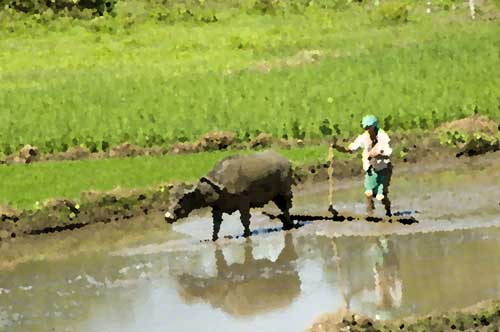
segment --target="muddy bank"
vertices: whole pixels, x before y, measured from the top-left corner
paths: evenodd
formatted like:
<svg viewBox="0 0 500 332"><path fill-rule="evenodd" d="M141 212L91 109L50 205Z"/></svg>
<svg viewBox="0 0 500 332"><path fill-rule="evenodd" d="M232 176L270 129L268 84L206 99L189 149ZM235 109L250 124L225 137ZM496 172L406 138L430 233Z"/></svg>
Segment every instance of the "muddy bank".
<svg viewBox="0 0 500 332"><path fill-rule="evenodd" d="M201 136L198 140L191 142L177 142L167 147L163 146L143 147L126 142L114 147L109 148L105 151L93 151L87 147L83 146L70 147L67 151L54 153L41 153L38 147L28 144L24 146L18 151L11 154L0 160L0 164L27 164L36 162L53 161L119 158L142 156L160 156L170 154L180 154L228 150L238 151L239 150L264 148L269 147L282 148L286 149L297 146L303 146L304 142L300 140L290 140L273 138L271 134L262 133L252 139L241 140L236 138L236 134L232 132L211 132Z"/></svg>
<svg viewBox="0 0 500 332"><path fill-rule="evenodd" d="M190 184L182 183L160 185L154 188L139 190L116 190L108 193L84 192L78 201L63 198L51 199L38 209L20 211L7 206L0 207L0 240L26 235L33 235L81 228L91 224L125 220L154 213L165 212L170 206L172 192L181 192ZM394 153L392 159L395 166L395 175L400 172L417 173L423 171L448 167L452 168L465 163L469 160L488 159L490 155L497 155L499 148L480 135L470 134L479 131L492 135L495 130L493 122L480 116L475 116L464 120L458 120L447 124L437 129L438 135L431 135L427 132L400 133L392 135ZM315 183L328 181L329 162L316 162L295 167L294 172L296 187L311 182ZM358 157L345 160L334 160L333 173L335 179L353 178L363 173ZM196 145L209 150L227 148L234 145L234 136L229 133L213 133L202 138ZM273 144L271 136L263 134L252 142L252 147L266 147ZM21 152L31 162L37 160L37 150L30 146ZM443 138L455 137L458 133L462 133L459 141L444 145L442 143ZM120 151L125 154L129 151L137 151L129 145L123 145ZM343 138L344 144L350 140ZM471 159L467 156L476 156ZM118 152L115 156L122 155Z"/></svg>
<svg viewBox="0 0 500 332"><path fill-rule="evenodd" d="M0 263L0 271L6 271L11 270L20 264L32 261L57 261L75 257L80 257L100 253L106 253L132 246L137 246L180 239L182 235L174 231L170 225L165 225L162 215L155 215L141 216L125 220L113 221L106 223L90 224L76 231L66 232L59 232L12 238L8 240L0 241L0 249L2 256Z"/></svg>
<svg viewBox="0 0 500 332"><path fill-rule="evenodd" d="M403 319L382 321L345 311L335 314L327 314L317 320L309 329L310 332L373 332L378 331L382 332L395 331L440 331L444 332L459 331L486 331L491 332L500 330L500 300L492 300L479 303L473 306L461 309L419 317L411 317Z"/></svg>
<svg viewBox="0 0 500 332"><path fill-rule="evenodd" d="M156 212L166 211L169 203L169 190L173 185L165 185L158 188L141 191L118 191L105 193L91 192L85 192L81 194L81 198L79 202L67 199L51 199L42 207L36 210L26 210L20 211L6 207L0 208L0 239L14 238L25 235L34 235L81 228L95 223L107 223L114 221L127 220L137 216L146 215Z"/></svg>
<svg viewBox="0 0 500 332"><path fill-rule="evenodd" d="M185 183L173 183L142 190L117 190L105 193L93 192L84 192L78 201L61 198L48 200L43 206L35 210L27 210L19 211L10 207L0 207L0 240L27 235L34 235L81 228L93 224L132 219L130 218L164 212L170 207L173 198L171 193L180 193L191 184ZM395 166L395 176L399 173L417 173L423 171L457 167L467 162L471 158L461 159L455 157L454 149L444 147L434 148L430 146L415 145L406 155L396 155L392 158ZM294 173L296 184L296 190L309 183L327 182L329 163L317 163L310 165L302 165L295 168ZM336 179L353 178L362 174L360 162L357 157L353 159L334 161L333 174ZM498 151L480 156L473 157L473 160L486 160L497 157Z"/></svg>
<svg viewBox="0 0 500 332"><path fill-rule="evenodd" d="M177 142L169 146L142 147L126 142L114 147L106 148L106 151L98 151L96 146L92 152L88 147L80 146L70 147L67 151L55 153L41 153L38 147L28 144L24 146L18 151L0 159L0 164L26 164L35 162L115 158L143 156L156 156L228 150L237 151L251 149L274 148L289 149L293 147L299 147L315 145L328 145L328 139L300 139L278 138L268 133L261 133L253 138L248 137L238 138L236 133L227 131L218 131L204 134L198 140ZM398 151L402 159L415 160L424 154L426 150L449 146L453 147L457 156L467 155L472 156L500 150L500 124L482 115L476 114L465 118L445 123L433 130L398 132L390 133L394 148ZM347 144L355 138L340 134L336 129L339 140ZM334 135L333 130L328 127L327 131Z"/></svg>

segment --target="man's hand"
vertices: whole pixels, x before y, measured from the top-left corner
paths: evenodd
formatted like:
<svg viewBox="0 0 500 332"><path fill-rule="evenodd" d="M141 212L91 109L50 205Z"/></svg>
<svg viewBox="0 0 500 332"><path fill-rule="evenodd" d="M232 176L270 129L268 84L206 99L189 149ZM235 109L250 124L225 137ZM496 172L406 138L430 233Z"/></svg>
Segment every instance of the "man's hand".
<svg viewBox="0 0 500 332"><path fill-rule="evenodd" d="M336 140L332 141L331 146L333 148L340 152L349 153L353 152L352 151L342 146L340 146L337 144L337 140L335 139Z"/></svg>
<svg viewBox="0 0 500 332"><path fill-rule="evenodd" d="M331 143L331 147L335 148L337 145L337 141L338 141L337 137L333 136L335 137L332 137Z"/></svg>

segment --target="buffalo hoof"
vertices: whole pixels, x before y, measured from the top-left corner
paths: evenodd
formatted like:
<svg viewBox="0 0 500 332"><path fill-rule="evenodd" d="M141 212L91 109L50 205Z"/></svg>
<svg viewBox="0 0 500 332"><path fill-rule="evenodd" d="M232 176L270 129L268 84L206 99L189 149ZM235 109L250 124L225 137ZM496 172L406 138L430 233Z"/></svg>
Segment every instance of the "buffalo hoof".
<svg viewBox="0 0 500 332"><path fill-rule="evenodd" d="M243 235L244 238L245 236L245 238L250 236L251 234L251 232L249 231L245 231Z"/></svg>

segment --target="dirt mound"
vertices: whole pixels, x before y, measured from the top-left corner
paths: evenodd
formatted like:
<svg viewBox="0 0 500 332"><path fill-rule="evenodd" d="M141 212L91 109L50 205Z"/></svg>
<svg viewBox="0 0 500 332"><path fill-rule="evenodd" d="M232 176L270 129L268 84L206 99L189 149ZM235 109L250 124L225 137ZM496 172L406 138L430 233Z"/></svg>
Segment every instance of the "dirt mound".
<svg viewBox="0 0 500 332"><path fill-rule="evenodd" d="M44 202L44 206L48 208L53 210L57 210L68 207L76 207L76 202L72 200L61 198L53 198L49 199Z"/></svg>
<svg viewBox="0 0 500 332"><path fill-rule="evenodd" d="M91 154L90 150L88 148L84 147L76 146L77 147L72 147L67 150L67 151L60 153L59 153L52 155L46 155L41 157L41 160L79 160L86 159L90 158Z"/></svg>
<svg viewBox="0 0 500 332"><path fill-rule="evenodd" d="M18 152L10 155L5 159L5 163L10 164L14 164L19 163L26 164L31 163L35 161L38 161L40 156L40 152L38 148L29 144L22 147Z"/></svg>
<svg viewBox="0 0 500 332"><path fill-rule="evenodd" d="M124 143L119 145L111 149L110 153L109 154L110 157L128 157L137 156L142 154L142 149L139 147L133 144L126 142Z"/></svg>
<svg viewBox="0 0 500 332"><path fill-rule="evenodd" d="M151 156L156 156L165 154L166 150L162 147L157 147L145 148L126 142L111 149L109 153L109 157L125 157L144 156L142 155Z"/></svg>
<svg viewBox="0 0 500 332"><path fill-rule="evenodd" d="M207 151L222 150L227 148L235 142L236 135L231 132L212 132L205 135L200 139L199 143L200 147L203 151Z"/></svg>
<svg viewBox="0 0 500 332"><path fill-rule="evenodd" d="M180 142L173 144L170 149L169 152L174 154L185 153L192 153L199 152L200 150L199 144L197 142L191 143L193 142Z"/></svg>
<svg viewBox="0 0 500 332"><path fill-rule="evenodd" d="M273 139L272 135L267 133L260 133L259 135L252 140L251 139L250 146L251 148L268 147L272 145Z"/></svg>
<svg viewBox="0 0 500 332"><path fill-rule="evenodd" d="M76 160L88 158L90 156L91 152L88 148L84 147L78 147L80 146L76 147L73 147L69 149L65 152L62 155L65 160Z"/></svg>
<svg viewBox="0 0 500 332"><path fill-rule="evenodd" d="M6 206L4 206L0 205L0 221L10 220L17 221L20 212L13 208Z"/></svg>
<svg viewBox="0 0 500 332"><path fill-rule="evenodd" d="M150 156L158 156L163 155L168 151L163 147L153 147L145 149L145 155Z"/></svg>
<svg viewBox="0 0 500 332"><path fill-rule="evenodd" d="M461 132L466 134L483 133L493 135L497 133L499 129L499 125L492 120L485 116L477 114L461 119L452 121L444 124L439 127L439 130L444 131L456 131Z"/></svg>
<svg viewBox="0 0 500 332"><path fill-rule="evenodd" d="M456 155L456 157L469 156L469 157L484 154L490 152L500 151L500 140L496 139L491 140L483 137L478 137L467 142L462 148Z"/></svg>
<svg viewBox="0 0 500 332"><path fill-rule="evenodd" d="M208 133L201 137L198 141L194 142L180 142L173 144L169 151L169 152L174 154L183 153L189 153L207 151L212 151L223 150L228 148L236 143L236 134L231 132L221 132L212 132Z"/></svg>

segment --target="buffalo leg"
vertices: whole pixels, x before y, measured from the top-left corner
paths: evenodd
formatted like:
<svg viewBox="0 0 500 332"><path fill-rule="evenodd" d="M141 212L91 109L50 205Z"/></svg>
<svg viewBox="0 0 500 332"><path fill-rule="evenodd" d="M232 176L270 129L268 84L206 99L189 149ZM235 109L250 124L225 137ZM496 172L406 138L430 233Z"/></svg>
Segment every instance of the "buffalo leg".
<svg viewBox="0 0 500 332"><path fill-rule="evenodd" d="M250 209L247 207L240 209L241 221L244 228L244 232L243 236L246 237L250 236L251 234L250 227Z"/></svg>
<svg viewBox="0 0 500 332"><path fill-rule="evenodd" d="M290 195L277 195L273 200L277 206L283 213L283 220L282 218L283 225L283 229L286 230L293 228L293 224L290 217L289 210L291 208L292 202L292 196Z"/></svg>
<svg viewBox="0 0 500 332"><path fill-rule="evenodd" d="M213 221L213 231L212 240L215 241L218 239L218 235L222 221L222 211L217 209L213 209L212 211Z"/></svg>

